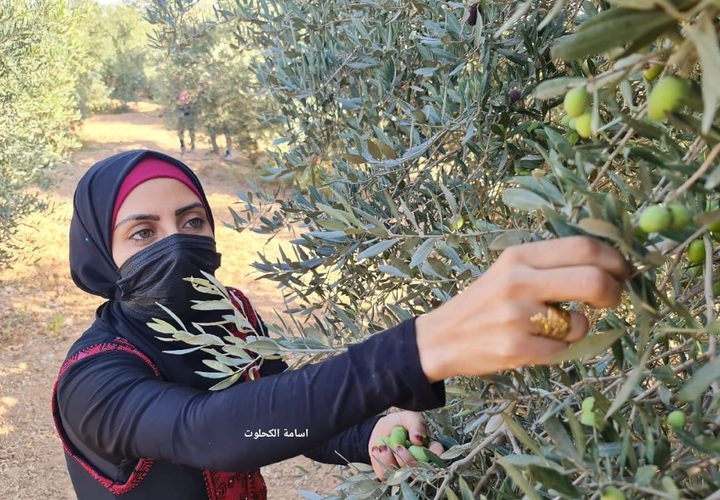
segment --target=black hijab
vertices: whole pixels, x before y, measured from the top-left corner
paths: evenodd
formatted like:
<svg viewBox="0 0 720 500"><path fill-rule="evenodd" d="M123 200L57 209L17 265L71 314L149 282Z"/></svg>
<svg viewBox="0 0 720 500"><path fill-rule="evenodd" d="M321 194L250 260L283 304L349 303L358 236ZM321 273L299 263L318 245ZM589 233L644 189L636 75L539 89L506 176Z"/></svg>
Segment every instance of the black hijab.
<svg viewBox="0 0 720 500"><path fill-rule="evenodd" d="M153 362L165 380L205 389L217 382L197 375L195 371L209 371L202 361L210 356L201 350L182 355L169 354L162 351L189 347L185 344L171 343L156 338L162 335L146 326L153 318L163 319L175 325L175 321L155 304L156 300L163 302L190 328L192 322L218 321L228 311L197 311L190 308L193 300L206 300L217 297L200 294L183 277L194 276L202 278L201 269L213 275L220 264L220 254L216 253L214 239L203 236L180 234L171 235L144 248L132 256L119 268L114 263L111 244L112 230L111 226L115 201L123 181L136 165L146 158L156 158L171 164L183 172L196 188L206 209L209 222L214 234L214 220L201 184L196 176L187 165L163 153L146 150L136 150L116 154L93 165L80 180L76 189L69 238L71 276L76 285L86 292L109 299L97 309L95 322L83 336L90 342L102 338L119 336L130 342Z"/></svg>

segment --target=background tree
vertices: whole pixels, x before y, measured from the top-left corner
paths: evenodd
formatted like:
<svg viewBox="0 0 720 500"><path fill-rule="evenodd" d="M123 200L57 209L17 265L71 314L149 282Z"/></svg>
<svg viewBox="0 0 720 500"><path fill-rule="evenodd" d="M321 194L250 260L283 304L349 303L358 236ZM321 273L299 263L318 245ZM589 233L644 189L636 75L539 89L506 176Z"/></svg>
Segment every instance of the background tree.
<svg viewBox="0 0 720 500"><path fill-rule="evenodd" d="M127 110L129 102L135 102L142 98L153 98L156 91L156 68L159 62L147 41L152 28L143 18L143 10L135 4L124 4L102 5L90 0L80 0L72 3L74 14L78 19L79 27L77 37L84 54L82 60L85 71L81 78L78 89L80 96L80 107L84 116L92 112L112 111L115 99L115 111Z"/></svg>
<svg viewBox="0 0 720 500"><path fill-rule="evenodd" d="M50 0L33 1L11 0L0 5L0 129L0 266L9 266L22 243L16 239L16 231L24 216L47 208L47 204L32 190L36 187L47 187L52 169L60 164L70 150L80 146L75 136L75 130L82 117L92 112L113 110L113 102L123 104L152 94L152 72L146 74L145 63L153 61L145 55L152 54L147 42L148 24L143 22L140 8L132 4L103 6L85 0L69 2Z"/></svg>
<svg viewBox="0 0 720 500"><path fill-rule="evenodd" d="M269 99L259 91L257 82L253 79L249 69L249 54L239 51L231 46L233 39L232 34L227 32L226 36L217 36L218 42L206 59L204 79L201 85L203 89L200 99L200 122L207 132L213 143L213 137L225 136L224 140L230 139L233 153L239 152L247 156L251 163L255 163L258 151L259 142L265 138L267 126L262 124L262 116L271 110ZM219 147L216 140L213 144L213 151L219 153Z"/></svg>
<svg viewBox="0 0 720 500"><path fill-rule="evenodd" d="M30 2L19 1L0 4L0 102L2 109L0 116L0 230L0 266L7 266L13 261L12 255L22 243L15 239L16 230L23 216L46 208L46 204L31 190L47 181L45 174L61 154L76 144L71 131L79 119L75 90L78 74L82 66L75 50L78 46L75 36L76 21L65 2L53 0Z"/></svg>

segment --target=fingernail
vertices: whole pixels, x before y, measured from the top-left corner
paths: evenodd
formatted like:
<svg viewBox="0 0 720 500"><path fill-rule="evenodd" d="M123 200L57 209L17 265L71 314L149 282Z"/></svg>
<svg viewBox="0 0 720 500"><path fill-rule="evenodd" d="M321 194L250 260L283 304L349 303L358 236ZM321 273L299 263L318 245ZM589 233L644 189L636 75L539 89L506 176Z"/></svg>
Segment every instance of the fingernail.
<svg viewBox="0 0 720 500"><path fill-rule="evenodd" d="M425 442L426 436L421 434L416 434L413 436L417 439L415 440L421 440L419 441Z"/></svg>
<svg viewBox="0 0 720 500"><path fill-rule="evenodd" d="M371 449L372 454L373 453L377 453L379 450L377 446L373 446Z"/></svg>
<svg viewBox="0 0 720 500"><path fill-rule="evenodd" d="M384 445L384 444L379 447L379 451L382 453L386 452L388 449L387 445Z"/></svg>
<svg viewBox="0 0 720 500"><path fill-rule="evenodd" d="M402 450L403 446L399 445L395 447L395 451L399 453Z"/></svg>

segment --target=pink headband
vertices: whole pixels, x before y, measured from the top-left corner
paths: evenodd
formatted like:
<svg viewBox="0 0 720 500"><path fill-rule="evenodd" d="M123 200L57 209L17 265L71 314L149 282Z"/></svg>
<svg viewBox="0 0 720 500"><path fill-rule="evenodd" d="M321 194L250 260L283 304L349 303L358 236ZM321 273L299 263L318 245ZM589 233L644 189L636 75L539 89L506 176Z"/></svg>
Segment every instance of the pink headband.
<svg viewBox="0 0 720 500"><path fill-rule="evenodd" d="M148 158L137 164L129 174L125 177L116 197L114 205L112 221L110 229L110 235L114 230L117 214L122 204L133 189L142 183L148 180L158 178L170 178L178 180L187 186L198 198L204 205L203 198L198 189L188 177L179 169L170 163L154 158ZM209 216L210 212L209 207L205 204L205 208Z"/></svg>

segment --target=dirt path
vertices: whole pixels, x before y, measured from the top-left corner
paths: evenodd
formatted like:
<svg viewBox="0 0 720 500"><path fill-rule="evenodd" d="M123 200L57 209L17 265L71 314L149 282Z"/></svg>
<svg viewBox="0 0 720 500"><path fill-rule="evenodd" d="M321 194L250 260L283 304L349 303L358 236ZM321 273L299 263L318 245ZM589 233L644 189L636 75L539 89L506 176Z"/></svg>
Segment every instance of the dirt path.
<svg viewBox="0 0 720 500"><path fill-rule="evenodd" d="M125 114L96 116L85 123L81 131L84 148L73 155L71 162L58 168L58 185L46 195L53 205L53 213L33 216L25 221L21 236L29 245L28 255L34 262L24 262L10 271L0 272L0 499L75 498L67 476L61 446L54 430L49 410L52 383L70 345L88 327L101 300L80 291L70 279L67 257L67 233L71 212L73 191L80 176L96 161L122 150L145 148L178 154L175 134L164 129L157 108L142 102L137 111ZM236 192L245 188L247 179L253 177L253 172L241 159L225 161L205 153L211 148L201 141L196 152L187 154L183 158L195 171L203 183L216 219L218 249L223 255L223 266L217 273L221 281L239 287L245 291L264 318L271 322L275 319L274 309L283 310L281 292L270 282L254 281L250 265L267 242L267 237L250 232L239 234L222 226L220 221L230 219L227 207L237 201ZM303 456L263 468L271 500L302 498L295 492L302 490L330 493L338 482L339 468L315 463ZM283 237L274 239L264 250L272 256Z"/></svg>

